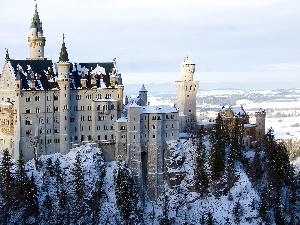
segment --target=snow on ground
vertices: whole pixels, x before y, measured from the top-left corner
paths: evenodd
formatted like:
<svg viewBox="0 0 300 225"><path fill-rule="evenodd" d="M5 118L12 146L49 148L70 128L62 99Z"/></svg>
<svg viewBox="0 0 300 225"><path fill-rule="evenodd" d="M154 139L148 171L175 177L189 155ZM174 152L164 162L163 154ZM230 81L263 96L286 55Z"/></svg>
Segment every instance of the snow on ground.
<svg viewBox="0 0 300 225"><path fill-rule="evenodd" d="M266 129L270 128L272 127L274 131L275 137L277 139L300 139L300 126L299 127L295 126L295 124L299 123L300 124L300 117L287 117L283 118L266 118ZM295 127L292 127L293 124Z"/></svg>
<svg viewBox="0 0 300 225"><path fill-rule="evenodd" d="M292 161L292 163L295 167L297 173L300 173L300 157L296 158L296 159Z"/></svg>

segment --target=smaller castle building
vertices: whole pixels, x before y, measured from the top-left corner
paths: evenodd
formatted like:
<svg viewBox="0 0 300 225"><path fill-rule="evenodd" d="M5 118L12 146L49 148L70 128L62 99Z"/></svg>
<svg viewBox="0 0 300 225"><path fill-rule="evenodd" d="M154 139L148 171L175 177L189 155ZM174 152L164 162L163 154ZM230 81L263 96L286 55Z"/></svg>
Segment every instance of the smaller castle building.
<svg viewBox="0 0 300 225"><path fill-rule="evenodd" d="M229 131L230 132L231 132L236 124L236 123L241 127L243 135L242 144L243 145L247 147L258 145L262 144L263 141L265 136L265 121L266 113L264 109L259 109L259 110L255 112L255 116L256 120L255 124L251 124L249 121L249 116L246 112L242 106L234 107L230 106L229 108L224 107L220 110L220 114L223 120L223 123L228 127Z"/></svg>

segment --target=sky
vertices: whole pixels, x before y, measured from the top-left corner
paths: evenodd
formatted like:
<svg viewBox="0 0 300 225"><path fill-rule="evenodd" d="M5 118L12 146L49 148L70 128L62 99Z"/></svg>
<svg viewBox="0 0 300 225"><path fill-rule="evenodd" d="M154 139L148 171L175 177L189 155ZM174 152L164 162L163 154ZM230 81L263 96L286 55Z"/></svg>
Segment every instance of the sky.
<svg viewBox="0 0 300 225"><path fill-rule="evenodd" d="M37 0L38 9L46 39L45 56L57 62L62 42L62 34L65 33L65 41L68 49L70 62L106 62L116 58L118 67L123 75L123 80L130 83L149 82L166 82L173 79L173 74L179 73L179 65L187 54L196 64L196 77L207 82L243 80L239 74L252 72L257 74L266 71L266 79L274 80L273 72L277 74L275 79L280 81L297 79L300 72L300 0L187 0L183 1L175 0L153 0L149 1L133 0ZM1 69L4 62L5 48L9 49L10 57L16 59L24 59L29 56L29 48L27 42L31 20L36 2L32 0L19 0L7 1L1 0L0 17L1 36L0 49L3 57L0 61ZM253 79L247 77L246 82L261 78L261 75L253 75ZM203 75L212 72L213 76ZM174 79L180 79L178 74Z"/></svg>

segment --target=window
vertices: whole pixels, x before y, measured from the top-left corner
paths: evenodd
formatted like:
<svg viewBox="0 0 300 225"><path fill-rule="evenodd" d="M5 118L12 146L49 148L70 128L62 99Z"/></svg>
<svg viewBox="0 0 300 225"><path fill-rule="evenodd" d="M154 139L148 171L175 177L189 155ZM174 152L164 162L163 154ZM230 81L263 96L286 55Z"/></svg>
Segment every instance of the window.
<svg viewBox="0 0 300 225"><path fill-rule="evenodd" d="M31 110L30 109L26 109L26 113L31 113Z"/></svg>
<svg viewBox="0 0 300 225"><path fill-rule="evenodd" d="M35 101L40 101L40 96L35 96Z"/></svg>
<svg viewBox="0 0 300 225"><path fill-rule="evenodd" d="M36 107L36 113L40 113L40 108L38 107Z"/></svg>
<svg viewBox="0 0 300 225"><path fill-rule="evenodd" d="M58 100L58 95L54 95L54 101Z"/></svg>
<svg viewBox="0 0 300 225"><path fill-rule="evenodd" d="M91 106L88 106L88 110L91 110Z"/></svg>
<svg viewBox="0 0 300 225"><path fill-rule="evenodd" d="M47 96L47 101L51 101L51 96Z"/></svg>
<svg viewBox="0 0 300 225"><path fill-rule="evenodd" d="M32 121L30 120L25 120L25 125L32 125Z"/></svg>
<svg viewBox="0 0 300 225"><path fill-rule="evenodd" d="M30 97L26 97L25 101L28 102L30 102Z"/></svg>
<svg viewBox="0 0 300 225"><path fill-rule="evenodd" d="M155 129L155 125L152 125L152 129Z"/></svg>
<svg viewBox="0 0 300 225"><path fill-rule="evenodd" d="M58 107L56 105L54 108L54 112L58 112Z"/></svg>
<svg viewBox="0 0 300 225"><path fill-rule="evenodd" d="M153 133L153 138L155 138L155 135Z"/></svg>
<svg viewBox="0 0 300 225"><path fill-rule="evenodd" d="M92 121L92 117L90 116L88 116L88 121Z"/></svg>

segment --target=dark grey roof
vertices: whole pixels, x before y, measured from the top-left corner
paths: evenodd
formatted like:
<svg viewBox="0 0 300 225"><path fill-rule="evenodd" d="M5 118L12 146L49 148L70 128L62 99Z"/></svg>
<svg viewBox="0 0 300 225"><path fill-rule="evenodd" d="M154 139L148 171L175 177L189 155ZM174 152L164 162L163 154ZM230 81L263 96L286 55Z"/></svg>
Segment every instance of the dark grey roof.
<svg viewBox="0 0 300 225"><path fill-rule="evenodd" d="M54 88L58 88L57 84L53 78L57 77L57 71L56 64L53 64L52 60L18 60L8 59L16 74L15 75L17 80L22 80L22 89L29 89L28 80L36 80L36 86L35 84L37 90L48 90ZM92 76L96 81L96 88L102 87L103 88L110 86L110 74L113 70L114 66L113 62L107 62L105 63L70 63L70 69L71 89L76 89L81 88L81 83L80 79L84 77L87 81L87 88L92 88L92 84L91 82ZM103 73L96 72L92 72L97 66L104 68ZM104 83L100 83L102 78ZM39 75L39 80L37 79L37 75ZM53 68L54 65L56 69ZM30 70L27 69L30 67Z"/></svg>
<svg viewBox="0 0 300 225"><path fill-rule="evenodd" d="M57 86L57 84L53 82L49 82L46 75L49 74L50 78L52 78L56 76L54 73L53 68L53 64L52 60L16 60L10 59L9 61L14 70L16 74L15 75L17 80L22 80L22 89L28 89L29 87L27 80L36 80L37 83L36 76L28 78L26 75L30 75L31 74L40 76L40 80L42 87L36 85L37 89L42 89L47 90ZM28 67L28 65L31 69L29 72Z"/></svg>
<svg viewBox="0 0 300 225"><path fill-rule="evenodd" d="M94 74L94 79L96 79L97 85L97 87L109 87L110 85L110 75L109 75L112 71L114 67L114 66L113 62L106 62L102 63L98 62L99 63L83 63L71 64L72 77L74 80L75 88L81 87L80 79L83 75L86 80L87 78L87 88L91 88L92 87L91 82L91 72L98 66L103 67L105 70L105 74ZM86 68L88 73L84 74L80 74L82 73L76 69L80 66L81 70L82 68ZM100 81L101 75L103 80L104 84L100 84Z"/></svg>
<svg viewBox="0 0 300 225"><path fill-rule="evenodd" d="M67 49L65 45L64 38L64 34L63 37L63 41L61 50L59 58L59 62L67 62L69 61Z"/></svg>

